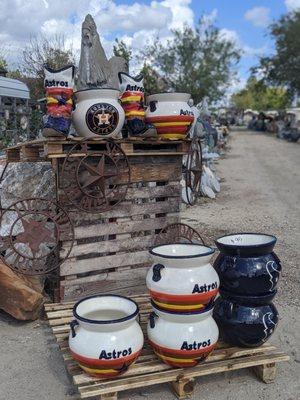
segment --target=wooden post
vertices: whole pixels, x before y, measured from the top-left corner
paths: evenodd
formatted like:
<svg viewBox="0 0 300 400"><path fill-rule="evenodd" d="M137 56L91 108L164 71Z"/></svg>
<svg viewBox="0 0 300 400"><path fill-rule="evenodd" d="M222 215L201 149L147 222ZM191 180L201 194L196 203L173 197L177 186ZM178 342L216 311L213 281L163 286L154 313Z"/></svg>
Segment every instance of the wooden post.
<svg viewBox="0 0 300 400"><path fill-rule="evenodd" d="M193 393L195 385L195 381L194 378L189 379L187 378L182 377L178 377L177 381L171 383L172 387L172 388L178 399L185 399L191 395Z"/></svg>
<svg viewBox="0 0 300 400"><path fill-rule="evenodd" d="M111 393L103 394L101 395L100 400L117 400L117 392L113 392L115 393Z"/></svg>
<svg viewBox="0 0 300 400"><path fill-rule="evenodd" d="M253 369L258 378L262 380L265 383L273 383L276 377L276 363L272 362L274 363L265 364L253 367Z"/></svg>

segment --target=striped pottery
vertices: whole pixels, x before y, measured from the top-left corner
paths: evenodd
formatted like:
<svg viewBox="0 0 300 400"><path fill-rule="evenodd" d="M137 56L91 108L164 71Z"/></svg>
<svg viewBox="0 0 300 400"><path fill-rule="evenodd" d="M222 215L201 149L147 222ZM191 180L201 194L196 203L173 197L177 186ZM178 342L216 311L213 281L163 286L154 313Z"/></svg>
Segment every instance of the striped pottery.
<svg viewBox="0 0 300 400"><path fill-rule="evenodd" d="M184 93L161 93L159 94L154 94L147 97L147 102L148 106L146 112L146 122L153 124L156 128L159 137L163 139L179 140L185 138L194 120L194 114L191 108L188 104L188 100L190 99L190 94Z"/></svg>
<svg viewBox="0 0 300 400"><path fill-rule="evenodd" d="M147 328L147 332L149 343L152 347L156 355L165 363L175 368L180 367L180 368L193 367L206 358L213 350L218 340L219 332L217 325L212 316L212 306L208 309L204 311L199 311L179 313L163 310L152 301L153 312L150 315Z"/></svg>
<svg viewBox="0 0 300 400"><path fill-rule="evenodd" d="M218 293L219 287L219 279L218 275L210 263L214 249L203 245L195 244L169 244L154 247L150 250L154 263L147 273L146 282L151 298L155 305L166 311L183 312L203 311L213 303Z"/></svg>
<svg viewBox="0 0 300 400"><path fill-rule="evenodd" d="M113 378L125 372L128 368L138 357L143 347L143 333L136 319L138 315L139 311L137 304L132 300L122 296L114 295L98 295L85 298L76 303L74 307L73 312L75 318L70 325L69 345L72 356L83 370L90 375L103 378Z"/></svg>

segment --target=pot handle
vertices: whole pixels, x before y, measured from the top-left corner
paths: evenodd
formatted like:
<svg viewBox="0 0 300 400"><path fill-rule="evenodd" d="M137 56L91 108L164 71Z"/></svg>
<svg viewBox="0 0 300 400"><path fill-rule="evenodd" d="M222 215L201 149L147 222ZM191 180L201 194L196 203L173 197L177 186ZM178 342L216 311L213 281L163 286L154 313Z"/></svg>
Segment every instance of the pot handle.
<svg viewBox="0 0 300 400"><path fill-rule="evenodd" d="M72 333L72 337L73 339L76 335L75 327L78 326L79 326L79 324L77 320L72 320L70 323L70 328Z"/></svg>
<svg viewBox="0 0 300 400"><path fill-rule="evenodd" d="M156 106L157 101L150 101L149 105L150 109L150 112L155 112L157 107Z"/></svg>
<svg viewBox="0 0 300 400"><path fill-rule="evenodd" d="M280 272L282 268L281 262L279 258L275 252L273 252L271 253L279 267L279 269L277 269L277 272Z"/></svg>
<svg viewBox="0 0 300 400"><path fill-rule="evenodd" d="M155 264L153 267L153 274L152 279L154 282L158 282L161 278L161 270L166 267L165 266L161 264Z"/></svg>
<svg viewBox="0 0 300 400"><path fill-rule="evenodd" d="M158 316L155 312L151 312L149 315L150 328L153 329L155 326L155 318L158 318Z"/></svg>

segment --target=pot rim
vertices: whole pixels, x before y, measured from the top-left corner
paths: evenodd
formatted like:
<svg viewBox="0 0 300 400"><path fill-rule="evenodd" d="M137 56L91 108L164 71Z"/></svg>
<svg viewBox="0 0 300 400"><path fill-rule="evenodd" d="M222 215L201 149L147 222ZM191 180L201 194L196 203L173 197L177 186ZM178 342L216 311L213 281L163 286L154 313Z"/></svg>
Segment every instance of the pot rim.
<svg viewBox="0 0 300 400"><path fill-rule="evenodd" d="M220 244L220 245L232 248L239 248L237 247L244 248L260 248L275 244L277 240L277 238L273 235L264 233L246 232L235 232L230 234L221 236L216 239L215 240L216 245ZM229 244L220 242L219 240L227 237L234 236L236 235L240 235L241 236L245 235L262 236L269 237L270 239L268 242L259 244Z"/></svg>
<svg viewBox="0 0 300 400"><path fill-rule="evenodd" d="M93 87L91 88L81 89L76 91L75 93L74 91L74 95L77 95L75 94L82 92L95 90L94 91L104 90L108 90L118 92L120 93L120 90L115 88L105 87L107 88Z"/></svg>
<svg viewBox="0 0 300 400"><path fill-rule="evenodd" d="M166 244L155 246L151 248L150 247L149 253L155 256L162 257L160 258L175 259L185 259L202 257L210 255L211 255L216 251L213 248L205 245L201 245L196 243L182 243L176 242L174 243ZM171 246L174 245L191 246L204 247L210 250L205 253L189 255L163 255L155 252L155 249L166 246Z"/></svg>
<svg viewBox="0 0 300 400"><path fill-rule="evenodd" d="M206 308L203 309L205 310L187 311L180 311L166 310L157 305L151 298L151 305L155 313L155 309L156 309L160 312L173 315L180 315L178 316L187 315L191 316L198 315L203 315L206 313L207 313L211 312L214 307L214 302L213 302Z"/></svg>
<svg viewBox="0 0 300 400"><path fill-rule="evenodd" d="M100 325L105 324L111 324L124 322L129 320L132 319L138 315L139 311L139 307L137 303L133 300L130 298L124 296L113 294L104 294L100 295L95 295L86 297L76 302L73 308L73 314L75 318L83 322ZM133 303L136 307L135 311L129 315L124 317L112 320L95 320L86 318L79 315L78 315L76 310L79 305L80 304L85 301L91 299L95 298L99 298L102 297L115 297L124 299L129 301Z"/></svg>
<svg viewBox="0 0 300 400"><path fill-rule="evenodd" d="M220 288L220 295L222 299L222 296L226 299L230 301L234 301L234 300L238 302L240 301L242 306L247 306L248 302L250 304L249 306L251 307L251 304L257 302L263 301L267 304L271 302L272 302L278 291L276 288L269 292L270 293L254 294L255 295L247 294L241 294L232 292L228 290ZM246 304L242 303L246 301Z"/></svg>

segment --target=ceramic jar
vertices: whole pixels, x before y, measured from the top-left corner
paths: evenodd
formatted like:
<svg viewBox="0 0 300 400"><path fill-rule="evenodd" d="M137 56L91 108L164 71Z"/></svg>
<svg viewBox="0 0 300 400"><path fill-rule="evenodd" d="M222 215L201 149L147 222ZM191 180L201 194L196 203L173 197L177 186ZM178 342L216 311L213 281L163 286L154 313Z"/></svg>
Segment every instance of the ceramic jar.
<svg viewBox="0 0 300 400"><path fill-rule="evenodd" d="M162 309L169 311L185 312L189 312L197 310L203 310L211 305L218 293L219 285L219 279L218 275L210 263L214 249L203 245L195 244L168 244L154 247L150 252L153 258L154 262L147 274L146 280L146 284L150 292L150 296L154 303Z"/></svg>
<svg viewBox="0 0 300 400"><path fill-rule="evenodd" d="M146 122L154 125L160 138L165 139L174 139L172 140L184 139L187 135L190 128L194 120L194 112L188 104L188 100L190 99L190 94L184 93L161 93L159 94L154 94L147 97Z"/></svg>
<svg viewBox="0 0 300 400"><path fill-rule="evenodd" d="M221 290L221 295L216 302L213 315L217 323L220 330L220 335L223 340L228 343L235 346L250 347L256 347L261 345L267 341L274 331L278 322L278 313L276 308L271 301L276 294L276 290L266 295L256 296L249 296L232 294L228 292Z"/></svg>
<svg viewBox="0 0 300 400"><path fill-rule="evenodd" d="M84 371L91 375L104 378L109 378L117 376L125 372L128 368L138 357L143 347L143 334L139 325L136 319L138 315L139 311L137 304L132 300L118 295L97 295L80 300L75 305L73 310L74 318L70 325L71 329L69 337L69 345L72 356L79 364Z"/></svg>
<svg viewBox="0 0 300 400"><path fill-rule="evenodd" d="M221 281L221 287L226 290L239 294L254 295L266 294L274 291L278 282L281 270L280 260L273 251L276 241L274 236L262 234L257 234L244 233L240 234L234 234L222 237L216 240L216 245L221 252L214 263L214 267L218 273Z"/></svg>
<svg viewBox="0 0 300 400"><path fill-rule="evenodd" d="M147 333L149 342L157 356L164 362L173 367L193 367L206 358L214 348L217 342L219 333L217 325L212 316L212 306L205 311L200 311L181 313L172 312L163 310L152 301L152 306L154 311L150 315L147 328Z"/></svg>
<svg viewBox="0 0 300 400"><path fill-rule="evenodd" d="M125 113L119 101L120 92L115 89L101 88L103 89L88 89L75 92L76 103L76 107L72 114L73 124L79 136L90 137L116 137L120 132L123 126L125 118Z"/></svg>

